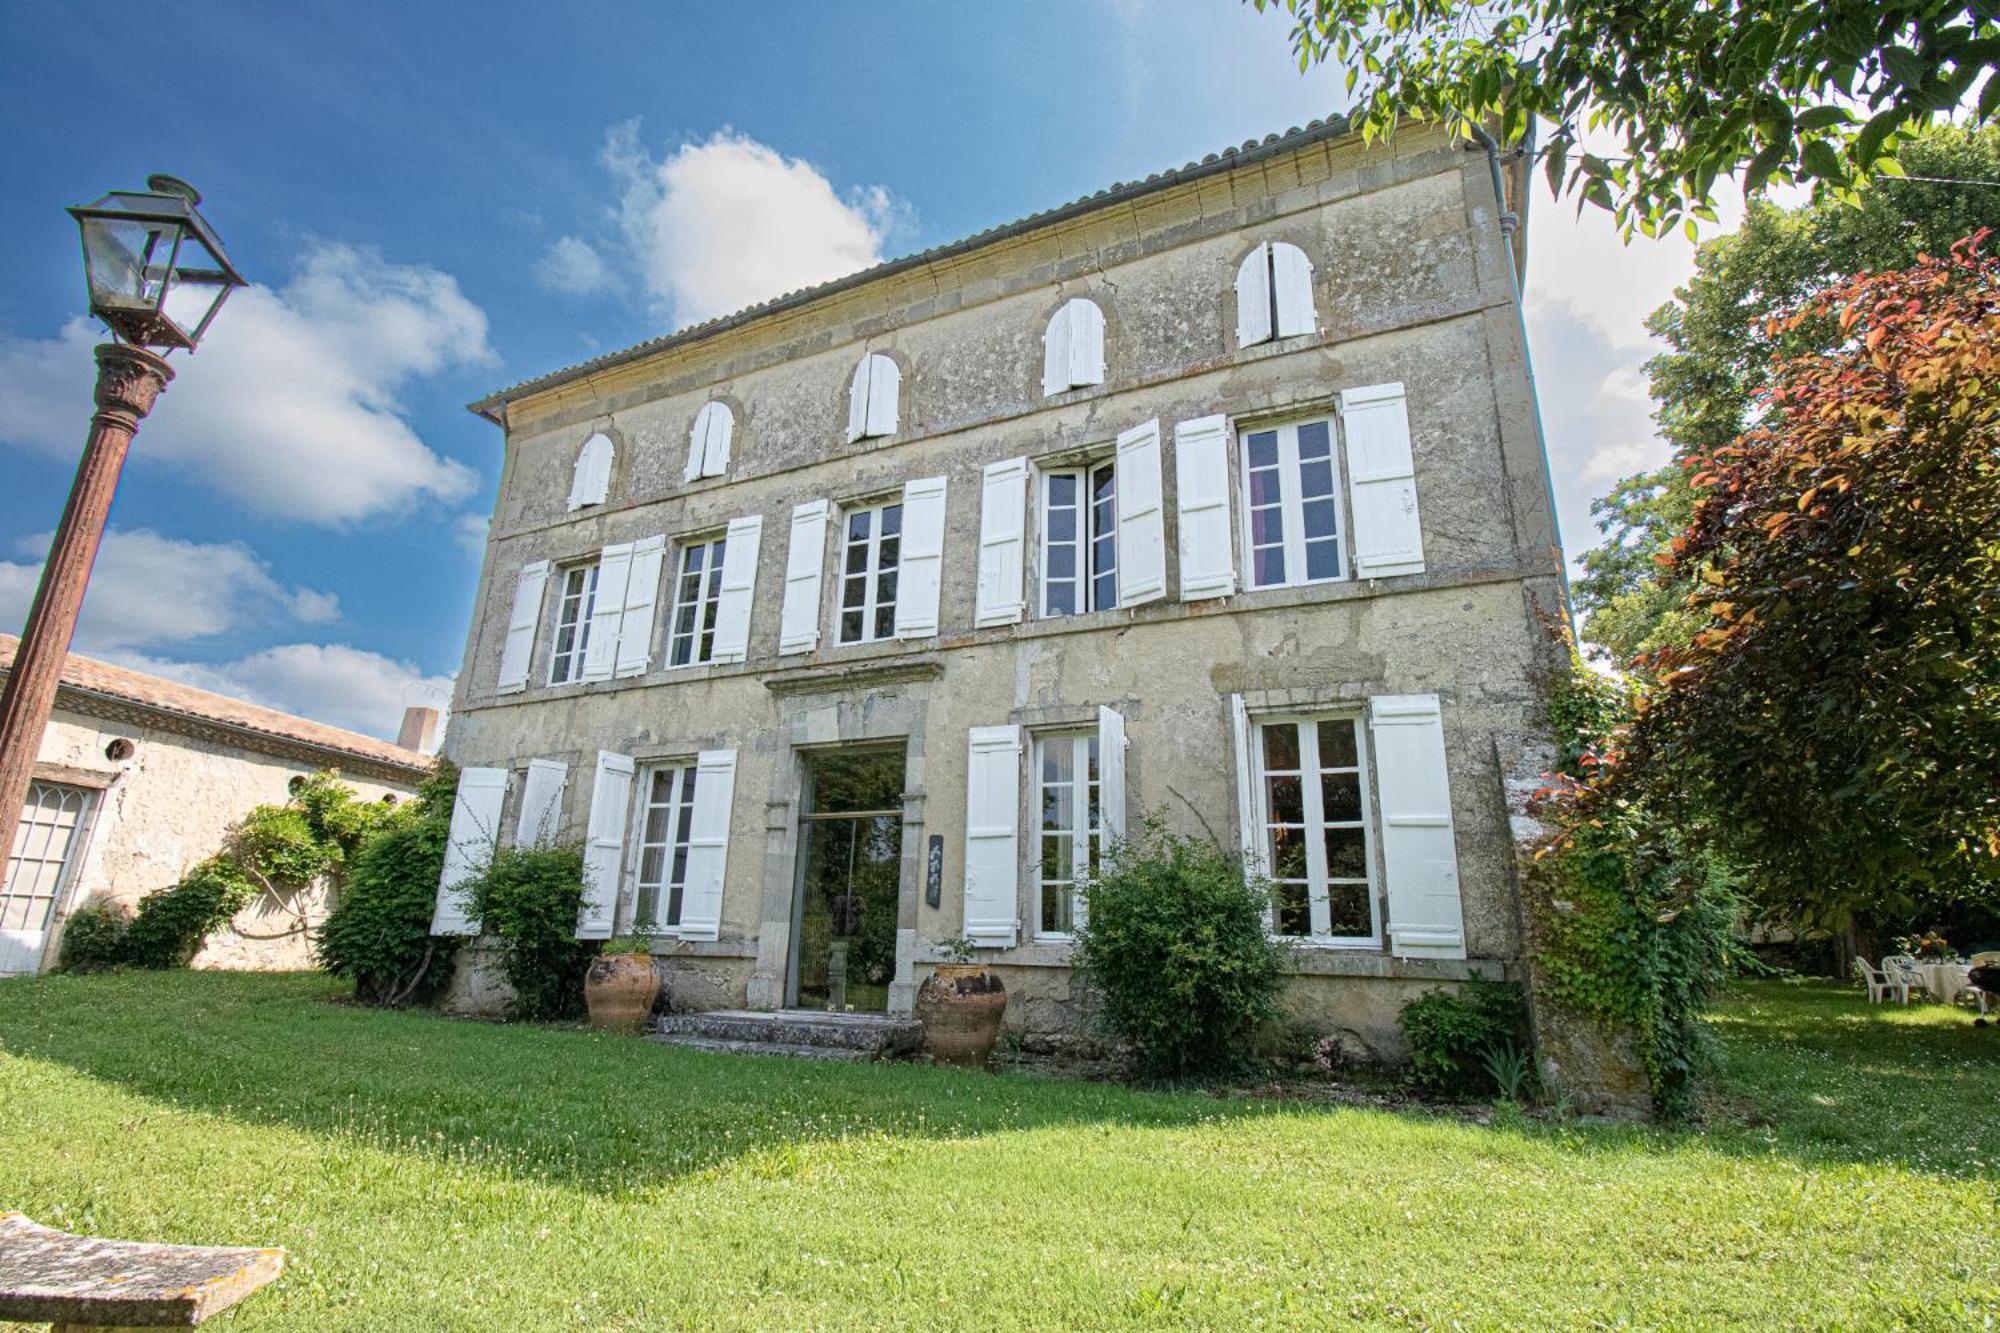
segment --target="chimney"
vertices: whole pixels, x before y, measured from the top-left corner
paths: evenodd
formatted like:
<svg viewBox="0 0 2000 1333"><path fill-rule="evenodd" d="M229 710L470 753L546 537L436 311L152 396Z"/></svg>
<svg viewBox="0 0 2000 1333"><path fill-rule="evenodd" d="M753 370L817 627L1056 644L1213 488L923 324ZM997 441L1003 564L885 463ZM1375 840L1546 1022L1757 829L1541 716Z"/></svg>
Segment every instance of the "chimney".
<svg viewBox="0 0 2000 1333"><path fill-rule="evenodd" d="M440 714L436 708L412 706L405 709L397 741L402 748L429 754L436 739L437 728Z"/></svg>

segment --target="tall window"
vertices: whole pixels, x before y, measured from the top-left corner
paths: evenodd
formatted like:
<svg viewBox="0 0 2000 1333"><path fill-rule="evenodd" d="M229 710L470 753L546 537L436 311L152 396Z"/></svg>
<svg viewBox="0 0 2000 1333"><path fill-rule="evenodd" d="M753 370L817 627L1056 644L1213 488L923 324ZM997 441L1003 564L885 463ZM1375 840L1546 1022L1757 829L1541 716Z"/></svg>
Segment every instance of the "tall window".
<svg viewBox="0 0 2000 1333"><path fill-rule="evenodd" d="M899 501L847 513L844 539L838 642L848 644L893 638L903 505Z"/></svg>
<svg viewBox="0 0 2000 1333"><path fill-rule="evenodd" d="M1077 880L1097 870L1103 849L1099 749L1095 733L1037 737L1034 747L1040 809L1040 864L1038 874L1037 933L1045 935L1067 935L1074 929L1079 910Z"/></svg>
<svg viewBox="0 0 2000 1333"><path fill-rule="evenodd" d="M648 768L641 788L642 804L639 819L639 859L634 927L640 934L678 928L686 883L697 769L693 765Z"/></svg>
<svg viewBox="0 0 2000 1333"><path fill-rule="evenodd" d="M587 565L575 566L564 571L550 676L551 685L582 679L599 572L598 565L593 562Z"/></svg>
<svg viewBox="0 0 2000 1333"><path fill-rule="evenodd" d="M1263 721L1258 724L1259 817L1265 836L1266 868L1277 889L1273 925L1277 934L1349 942L1371 941L1376 938L1368 825L1358 723L1352 717Z"/></svg>
<svg viewBox="0 0 2000 1333"><path fill-rule="evenodd" d="M708 663L712 658L726 540L720 536L707 540L687 543L681 547L672 615L668 662L672 666Z"/></svg>
<svg viewBox="0 0 2000 1333"><path fill-rule="evenodd" d="M45 936L58 900L62 898L91 796L85 789L32 781L22 808L13 848L0 879L0 976L39 971Z"/></svg>
<svg viewBox="0 0 2000 1333"><path fill-rule="evenodd" d="M1115 465L1108 461L1098 466L1045 473L1043 521L1043 616L1056 617L1117 607L1117 534Z"/></svg>
<svg viewBox="0 0 2000 1333"><path fill-rule="evenodd" d="M1242 452L1246 492L1248 561L1251 587L1274 587L1335 580L1345 577L1332 423L1328 420L1315 420L1245 433Z"/></svg>

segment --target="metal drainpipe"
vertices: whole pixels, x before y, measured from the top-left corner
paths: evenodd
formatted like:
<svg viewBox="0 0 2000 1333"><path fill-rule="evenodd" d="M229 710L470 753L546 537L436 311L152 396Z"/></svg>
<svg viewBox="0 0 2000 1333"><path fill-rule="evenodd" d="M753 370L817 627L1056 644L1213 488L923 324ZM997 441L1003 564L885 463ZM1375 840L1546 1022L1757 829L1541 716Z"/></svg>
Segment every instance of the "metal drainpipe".
<svg viewBox="0 0 2000 1333"><path fill-rule="evenodd" d="M1576 627L1568 574L1566 550L1563 545L1547 445L1525 315L1524 303L1513 240L1519 228L1520 217L1508 208L1500 163L1501 147L1489 132L1475 123L1468 126L1472 138L1485 150L1499 215L1513 306L1516 315L1529 398L1539 450L1542 458L1545 495L1558 552L1558 568L1566 618L1574 635ZM1531 126L1527 142L1531 147L1533 131Z"/></svg>

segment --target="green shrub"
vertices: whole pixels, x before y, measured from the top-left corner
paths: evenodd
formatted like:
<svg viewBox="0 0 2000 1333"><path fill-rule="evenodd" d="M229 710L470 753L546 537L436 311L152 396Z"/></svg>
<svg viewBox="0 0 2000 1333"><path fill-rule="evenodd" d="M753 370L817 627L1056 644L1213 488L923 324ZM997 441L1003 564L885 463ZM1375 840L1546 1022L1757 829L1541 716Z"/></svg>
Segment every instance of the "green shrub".
<svg viewBox="0 0 2000 1333"><path fill-rule="evenodd" d="M131 911L120 902L108 902L79 909L69 916L62 929L58 970L72 973L83 973L107 971L125 963L124 940L132 918Z"/></svg>
<svg viewBox="0 0 2000 1333"><path fill-rule="evenodd" d="M1418 1084L1433 1091L1455 1096L1487 1095L1496 1090L1496 1072L1511 1065L1510 1053L1525 1050L1525 1005L1519 985L1474 979L1456 993L1434 990L1403 1006L1398 1020L1411 1049L1411 1075Z"/></svg>
<svg viewBox="0 0 2000 1333"><path fill-rule="evenodd" d="M542 1021L571 1019L582 1015L584 974L587 961L599 951L599 943L574 939L583 890L581 849L574 844L548 847L496 847L489 865L468 884L473 920L501 943L503 970L515 993L508 1013L519 1020Z"/></svg>
<svg viewBox="0 0 2000 1333"><path fill-rule="evenodd" d="M253 899L255 888L230 861L218 855L200 863L175 885L142 897L136 914L124 934L121 953L125 962L140 968L163 969L186 967L211 932L224 924Z"/></svg>
<svg viewBox="0 0 2000 1333"><path fill-rule="evenodd" d="M1211 843L1168 832L1158 816L1151 816L1132 840L1113 849L1100 873L1083 884L1088 919L1077 930L1074 957L1078 975L1101 996L1103 1019L1113 1033L1137 1048L1143 1072L1156 1077L1181 1078L1211 1075L1239 1067L1249 1059L1256 1030L1276 1013L1287 950L1267 933L1268 888Z"/></svg>
<svg viewBox="0 0 2000 1333"><path fill-rule="evenodd" d="M354 981L357 1000L396 1008L429 997L448 981L458 939L430 934L434 901L443 866L457 773L447 765L420 791L419 799L376 819L347 859L345 886L314 940L315 954L325 971Z"/></svg>

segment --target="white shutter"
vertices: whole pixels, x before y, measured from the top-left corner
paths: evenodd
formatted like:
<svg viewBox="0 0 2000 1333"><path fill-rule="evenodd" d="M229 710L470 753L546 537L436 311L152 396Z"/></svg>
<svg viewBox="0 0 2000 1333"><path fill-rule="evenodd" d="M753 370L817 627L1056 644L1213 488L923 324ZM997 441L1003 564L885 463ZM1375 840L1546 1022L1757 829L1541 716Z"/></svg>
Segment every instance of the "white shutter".
<svg viewBox="0 0 2000 1333"><path fill-rule="evenodd" d="M1404 957L1464 959L1466 952L1440 706L1437 695L1377 696L1370 699L1370 723L1376 774L1376 800L1382 827L1391 953Z"/></svg>
<svg viewBox="0 0 2000 1333"><path fill-rule="evenodd" d="M1250 721L1246 704L1242 694L1231 694L1230 699L1232 741L1234 753L1239 834L1243 865L1247 873L1261 875L1268 873L1264 863L1263 840L1255 780L1256 763L1252 748L1256 733Z"/></svg>
<svg viewBox="0 0 2000 1333"><path fill-rule="evenodd" d="M619 630L615 662L615 675L625 677L643 674L649 666L666 539L663 534L634 542Z"/></svg>
<svg viewBox="0 0 2000 1333"><path fill-rule="evenodd" d="M847 438L850 443L858 441L868 435L868 407L870 378L873 359L872 355L864 354L854 371L850 385L850 393Z"/></svg>
<svg viewBox="0 0 2000 1333"><path fill-rule="evenodd" d="M1069 303L1070 365L1071 386L1102 384L1105 373L1104 342L1104 320L1102 312L1094 302L1078 297Z"/></svg>
<svg viewBox="0 0 2000 1333"><path fill-rule="evenodd" d="M1113 843L1124 840L1127 828L1126 757L1127 740L1124 718L1115 709L1100 706L1098 710L1099 794L1102 825L1106 840Z"/></svg>
<svg viewBox="0 0 2000 1333"><path fill-rule="evenodd" d="M692 805L685 891L678 934L682 939L715 941L718 937L734 788L737 751L732 750L702 751L697 759L695 796Z"/></svg>
<svg viewBox="0 0 2000 1333"><path fill-rule="evenodd" d="M1178 511L1179 593L1184 601L1232 595L1236 588L1230 506L1230 473L1227 454L1229 428L1226 416L1216 415L1178 423L1175 431Z"/></svg>
<svg viewBox="0 0 2000 1333"><path fill-rule="evenodd" d="M528 764L518 815L514 843L518 847L552 846L558 841L561 829L562 804L567 778L567 765L562 761L546 759L531 759Z"/></svg>
<svg viewBox="0 0 2000 1333"><path fill-rule="evenodd" d="M526 687L532 652L550 568L549 561L539 560L523 566L519 573L500 665L496 691L503 693L520 691Z"/></svg>
<svg viewBox="0 0 2000 1333"><path fill-rule="evenodd" d="M1019 909L1019 815L1021 780L1021 733L1017 725L970 728L967 779L964 915L964 934L981 946L1010 948L1017 940Z"/></svg>
<svg viewBox="0 0 2000 1333"><path fill-rule="evenodd" d="M1237 333L1240 348L1268 341L1272 338L1270 268L1270 251L1267 243L1260 243L1241 262L1236 281L1237 313Z"/></svg>
<svg viewBox="0 0 2000 1333"><path fill-rule="evenodd" d="M608 751L599 751L593 781L584 854L584 888L576 930L578 939L607 939L613 931L628 809L635 769L632 757Z"/></svg>
<svg viewBox="0 0 2000 1333"><path fill-rule="evenodd" d="M1154 418L1119 435L1116 447L1118 581L1120 607L1128 607L1162 599L1166 594L1166 569L1160 425Z"/></svg>
<svg viewBox="0 0 2000 1333"><path fill-rule="evenodd" d="M1358 577L1368 578L1421 573L1425 568L1411 443L1403 384L1393 383L1345 391L1341 396L1341 423L1346 446Z"/></svg>
<svg viewBox="0 0 2000 1333"><path fill-rule="evenodd" d="M1045 396L1053 396L1070 388L1072 341L1069 333L1073 303L1065 303L1050 318L1044 337L1043 391Z"/></svg>
<svg viewBox="0 0 2000 1333"><path fill-rule="evenodd" d="M1271 247L1273 287L1276 313L1276 336L1281 338L1317 332L1317 326L1312 285L1312 265L1302 249L1286 243L1273 243Z"/></svg>
<svg viewBox="0 0 2000 1333"><path fill-rule="evenodd" d="M903 487L903 508L894 631L899 638L921 637L938 634L942 560L945 526L947 479L941 476L910 481Z"/></svg>
<svg viewBox="0 0 2000 1333"><path fill-rule="evenodd" d="M826 535L829 523L829 503L822 498L793 508L781 616L780 655L812 652L818 645Z"/></svg>
<svg viewBox="0 0 2000 1333"><path fill-rule="evenodd" d="M712 401L705 408L710 418L704 444L703 476L725 476L730 462L734 423L733 414L726 404Z"/></svg>
<svg viewBox="0 0 2000 1333"><path fill-rule="evenodd" d="M733 520L727 525L722 572L719 585L712 662L742 662L747 654L750 621L761 538L762 516L754 515Z"/></svg>
<svg viewBox="0 0 2000 1333"><path fill-rule="evenodd" d="M566 508L571 511L590 505L603 503L607 497L613 458L613 446L608 436L596 432L581 447L574 466L572 487Z"/></svg>
<svg viewBox="0 0 2000 1333"><path fill-rule="evenodd" d="M474 933L469 915L469 896L461 889L465 882L483 872L490 862L497 835L508 778L506 769L469 767L460 771L431 929L434 935L466 935Z"/></svg>
<svg viewBox="0 0 2000 1333"><path fill-rule="evenodd" d="M602 680L611 678L618 654L618 639L632 562L633 548L631 542L606 546L600 556L589 634L581 677L585 680Z"/></svg>
<svg viewBox="0 0 2000 1333"><path fill-rule="evenodd" d="M897 432L899 424L900 369L890 356L874 353L869 359L871 363L867 396L867 435L877 437L891 436Z"/></svg>
<svg viewBox="0 0 2000 1333"><path fill-rule="evenodd" d="M699 409L689 432L689 443L684 470L684 484L691 484L702 477L706 458L708 432L710 427L712 402Z"/></svg>
<svg viewBox="0 0 2000 1333"><path fill-rule="evenodd" d="M980 539L975 626L986 627L1019 622L1025 610L1025 542L1028 466L1025 457L989 464L983 472Z"/></svg>

